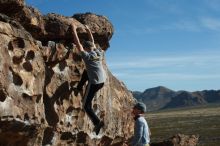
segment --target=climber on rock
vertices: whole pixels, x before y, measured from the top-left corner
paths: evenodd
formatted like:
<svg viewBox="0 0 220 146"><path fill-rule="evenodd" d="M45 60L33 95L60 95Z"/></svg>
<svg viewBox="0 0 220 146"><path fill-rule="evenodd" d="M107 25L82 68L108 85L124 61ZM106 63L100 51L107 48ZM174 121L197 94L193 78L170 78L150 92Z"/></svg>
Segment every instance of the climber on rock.
<svg viewBox="0 0 220 146"><path fill-rule="evenodd" d="M80 91L87 80L88 80L88 85L86 90L86 94L84 95L84 99L83 106L85 110L85 111L93 123L95 127L93 128L97 136L100 130L104 125L104 122L99 119L95 113L92 108L92 101L96 94L98 90L100 90L103 86L106 79L106 75L102 63L104 53L105 52L95 46L94 39L90 30L87 25L86 27L85 25L87 32L89 36L90 41L85 41L82 46L80 42L76 29L77 29L75 25L71 23L71 28L74 40L75 45L76 43L76 48L78 49L83 60L85 64L86 68L83 73L81 80L76 88L76 92Z"/></svg>

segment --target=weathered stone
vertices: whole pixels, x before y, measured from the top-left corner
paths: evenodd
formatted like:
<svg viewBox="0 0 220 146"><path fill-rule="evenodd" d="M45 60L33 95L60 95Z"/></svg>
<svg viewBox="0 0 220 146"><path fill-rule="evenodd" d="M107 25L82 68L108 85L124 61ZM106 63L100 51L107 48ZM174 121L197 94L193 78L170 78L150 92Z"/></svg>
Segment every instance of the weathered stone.
<svg viewBox="0 0 220 146"><path fill-rule="evenodd" d="M76 20L72 18L52 13L51 13L44 16L43 16L45 32L46 32L46 35L41 38L41 41L43 38L43 40L47 39L52 40L67 40L72 41L72 34L70 32L70 27L69 27L71 23L75 23L75 25L83 27L82 26L82 24L81 24Z"/></svg>
<svg viewBox="0 0 220 146"><path fill-rule="evenodd" d="M124 84L116 79L109 71L104 61L104 66L108 75L107 80L103 88L97 94L93 103L93 107L100 118L104 121L105 125L98 136L92 131L94 127L82 107L82 101L86 86L83 88L83 92L75 96L71 88L77 85L85 66L78 52L71 42L72 37L69 31L69 24L73 23L81 29L77 30L82 41L88 39L83 24L73 18L70 18L55 14L50 14L43 16L36 10L25 6L24 3L18 3L21 1L14 1L16 11L12 12L3 12L7 15L0 14L0 145L36 146L43 145L67 145L108 146L122 143L123 137L130 137L133 130L133 119L131 119L129 110L134 102L132 95L126 88ZM104 28L99 32L97 27L92 26L99 19L103 19L103 17L92 15L97 20L90 26L95 37L95 40L104 50L107 45L113 32L108 29L105 35ZM10 6L11 3L1 0L0 12L2 12L4 6ZM99 36L105 36L107 39L100 40ZM103 25L109 21L105 20L101 20Z"/></svg>
<svg viewBox="0 0 220 146"><path fill-rule="evenodd" d="M71 34L69 30L69 26L72 22L77 25L79 29L77 29L79 34L80 40L87 40L88 38L87 34L85 30L85 24L89 26L95 38L95 42L105 51L109 46L109 41L112 36L114 31L113 26L110 22L107 17L90 13L82 14L77 14L72 17L68 17L57 14L51 13L46 15L42 15L37 9L24 5L23 1L18 1L14 0L13 2L1 0L0 3L1 4L0 9L0 13L6 14L8 16L21 23L24 28L29 32L30 32L35 39L45 42L52 40L65 40L69 42L73 39ZM5 10L13 3L13 10Z"/></svg>
<svg viewBox="0 0 220 146"><path fill-rule="evenodd" d="M37 125L44 125L45 118L43 100L43 90L45 74L44 62L39 49L37 45L35 45L31 36L25 31L21 28L17 28L16 25L11 24L11 19L6 21L0 21L0 69L0 94L1 98L0 107L0 130L1 128L0 137L0 145L28 145L36 142L35 140L39 137L33 137L39 133L40 133L39 126ZM22 67L22 63L25 62L25 56L31 49L36 55L30 63L29 65L33 66L33 71L28 72ZM9 17L3 17L7 19ZM35 63L38 66L34 66Z"/></svg>
<svg viewBox="0 0 220 146"><path fill-rule="evenodd" d="M0 0L0 13L10 14L15 13L19 11L23 8L24 4L24 0Z"/></svg>
<svg viewBox="0 0 220 146"><path fill-rule="evenodd" d="M192 136L181 134L177 134L173 136L168 139L163 141L164 142L152 143L151 146L197 146L199 138L199 136L191 135Z"/></svg>
<svg viewBox="0 0 220 146"><path fill-rule="evenodd" d="M103 50L106 50L109 46L109 41L111 38L113 34L114 30L113 26L110 21L109 21L107 17L99 15L98 15L91 13L87 13L83 14L77 14L73 15L73 18L77 19L77 20L83 24L84 24L88 25L91 29L92 32L95 37L96 41L101 46Z"/></svg>
<svg viewBox="0 0 220 146"><path fill-rule="evenodd" d="M84 28L84 24L88 25L91 29L96 43L105 51L109 46L109 41L113 34L113 26L106 17L89 13L83 14L76 14L72 18L63 16L56 14L41 15L39 11L33 8L25 6L24 0L0 0L0 18L0 145L9 146L38 146L42 145L61 146L119 146L123 145L123 141L131 136L133 132L133 120L130 115L130 109L134 102L132 95L127 89L124 84L116 79L109 71L104 61L104 66L107 73L107 80L103 88L97 94L93 103L93 107L100 118L104 121L105 125L98 136L92 131L94 127L82 108L82 102L86 87L83 88L83 92L75 96L71 88L77 85L85 66L77 51L72 43L72 36L69 30L69 24L73 23L78 26L77 30L81 41L89 39ZM198 137L194 136L189 137L179 134L163 142L150 145L155 146L159 144L161 146L194 146L198 141Z"/></svg>

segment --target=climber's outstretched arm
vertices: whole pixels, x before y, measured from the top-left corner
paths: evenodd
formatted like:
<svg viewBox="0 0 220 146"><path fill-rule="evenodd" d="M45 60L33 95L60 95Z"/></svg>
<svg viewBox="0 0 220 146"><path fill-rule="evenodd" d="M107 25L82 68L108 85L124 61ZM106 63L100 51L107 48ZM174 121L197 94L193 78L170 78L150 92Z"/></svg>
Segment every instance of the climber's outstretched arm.
<svg viewBox="0 0 220 146"><path fill-rule="evenodd" d="M86 29L87 32L89 36L89 40L92 42L94 47L95 47L94 37L93 36L91 32L91 31L87 25L85 25Z"/></svg>
<svg viewBox="0 0 220 146"><path fill-rule="evenodd" d="M74 40L74 44L75 43L78 50L80 51L84 51L83 47L80 42L76 29L76 26L73 24L71 24L71 28Z"/></svg>

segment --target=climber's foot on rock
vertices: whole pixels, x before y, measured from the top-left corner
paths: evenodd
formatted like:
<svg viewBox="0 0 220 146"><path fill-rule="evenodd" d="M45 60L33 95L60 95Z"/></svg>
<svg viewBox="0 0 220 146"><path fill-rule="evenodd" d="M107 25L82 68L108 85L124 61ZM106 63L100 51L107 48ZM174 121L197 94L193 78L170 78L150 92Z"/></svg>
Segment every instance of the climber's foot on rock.
<svg viewBox="0 0 220 146"><path fill-rule="evenodd" d="M96 134L97 135L98 135L101 129L104 125L104 123L105 122L101 121L96 125L95 124L94 130Z"/></svg>

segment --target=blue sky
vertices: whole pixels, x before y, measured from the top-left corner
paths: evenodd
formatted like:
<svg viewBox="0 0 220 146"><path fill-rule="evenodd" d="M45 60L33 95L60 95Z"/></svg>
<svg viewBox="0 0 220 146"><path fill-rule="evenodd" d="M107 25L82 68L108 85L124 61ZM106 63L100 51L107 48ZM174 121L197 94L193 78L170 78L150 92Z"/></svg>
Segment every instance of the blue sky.
<svg viewBox="0 0 220 146"><path fill-rule="evenodd" d="M148 88L159 86L163 86L175 90L186 90L191 91L216 89L220 89L220 0L37 0L27 0L26 3L33 6L38 9L41 13L46 14L51 12L61 14L65 16L71 16L77 13L91 12L100 15L106 16L113 24L115 32L110 42L110 47L106 53L107 63L111 71L117 78L125 83L129 90L143 91Z"/></svg>

